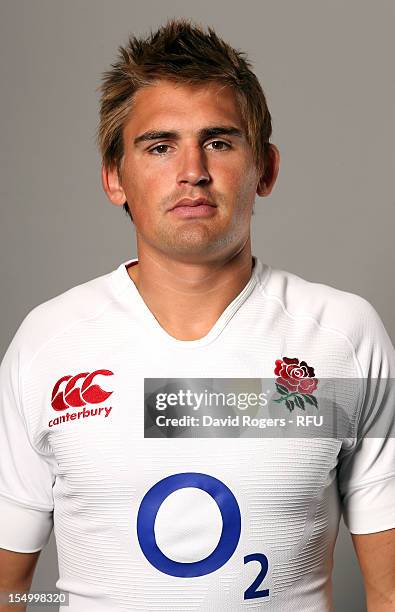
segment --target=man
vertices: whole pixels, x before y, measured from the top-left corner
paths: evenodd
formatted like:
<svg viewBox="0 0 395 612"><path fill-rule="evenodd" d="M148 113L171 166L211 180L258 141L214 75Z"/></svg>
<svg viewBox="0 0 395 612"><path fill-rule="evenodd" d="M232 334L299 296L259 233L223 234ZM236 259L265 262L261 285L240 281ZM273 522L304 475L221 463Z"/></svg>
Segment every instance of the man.
<svg viewBox="0 0 395 612"><path fill-rule="evenodd" d="M248 610L260 607L273 611L332 609L331 577L332 557L341 511L350 530L364 578L369 612L388 612L395 607L395 496L393 422L394 390L390 384L395 362L392 344L375 310L365 299L270 267L251 254L250 225L255 195L269 196L279 171L279 150L270 142L271 120L263 91L245 58L216 36L182 20L172 21L145 39L132 38L103 80L99 140L103 159L102 184L112 204L124 207L135 225L138 257L120 264L115 271L74 288L34 309L24 320L6 354L1 367L1 419L0 534L1 590L28 590L37 559L54 526L59 557L59 589L70 594L70 610ZM295 423L309 411L320 425L339 413L348 426L324 435L298 433ZM319 397L319 390L340 379L335 395Z"/></svg>

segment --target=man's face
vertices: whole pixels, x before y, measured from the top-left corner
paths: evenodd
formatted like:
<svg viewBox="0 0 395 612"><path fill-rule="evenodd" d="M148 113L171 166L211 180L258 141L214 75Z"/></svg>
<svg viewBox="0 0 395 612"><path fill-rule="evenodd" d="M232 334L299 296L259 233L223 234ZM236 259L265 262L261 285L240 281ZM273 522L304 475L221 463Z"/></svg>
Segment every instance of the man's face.
<svg viewBox="0 0 395 612"><path fill-rule="evenodd" d="M123 128L124 154L120 181L124 196L122 204L127 199L134 221L140 250L146 246L173 258L188 262L213 260L221 256L227 257L237 253L248 239L252 209L259 179L234 92L228 87L215 83L200 85L177 84L163 80L137 92L129 118ZM174 208L183 198L191 200L204 199L209 204Z"/></svg>

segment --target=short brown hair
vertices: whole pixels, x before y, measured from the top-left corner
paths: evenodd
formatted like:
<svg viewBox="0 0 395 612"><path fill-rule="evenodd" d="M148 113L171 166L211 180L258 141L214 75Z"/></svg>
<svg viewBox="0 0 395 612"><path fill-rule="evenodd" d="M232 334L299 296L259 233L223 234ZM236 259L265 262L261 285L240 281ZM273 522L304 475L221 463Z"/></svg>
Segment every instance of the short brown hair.
<svg viewBox="0 0 395 612"><path fill-rule="evenodd" d="M125 121L131 109L134 95L140 88L154 83L162 78L178 82L202 84L208 81L218 82L232 87L235 91L241 113L245 123L247 139L252 149L256 166L262 173L266 163L272 130L271 117L263 90L244 53L235 49L218 37L212 28L205 29L185 19L172 19L156 31L145 37L130 37L128 45L119 47L118 61L111 65L111 70L104 72L101 85L100 120L97 135L98 144L105 167L109 168L115 165L120 175L124 149L122 132ZM131 216L127 202L123 208Z"/></svg>

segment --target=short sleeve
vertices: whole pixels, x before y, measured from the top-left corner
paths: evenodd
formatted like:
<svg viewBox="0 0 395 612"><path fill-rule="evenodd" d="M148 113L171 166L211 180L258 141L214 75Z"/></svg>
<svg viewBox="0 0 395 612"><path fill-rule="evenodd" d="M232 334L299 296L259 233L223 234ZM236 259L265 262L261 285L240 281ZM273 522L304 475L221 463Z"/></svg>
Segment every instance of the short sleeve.
<svg viewBox="0 0 395 612"><path fill-rule="evenodd" d="M360 331L354 340L356 355L364 385L363 399L359 410L353 447L340 457L338 468L338 483L344 521L350 532L354 534L365 534L387 530L395 527L395 359L394 348L381 320L376 311L368 302L364 301L364 308L361 316Z"/></svg>
<svg viewBox="0 0 395 612"><path fill-rule="evenodd" d="M0 535L0 548L18 552L35 552L42 549L49 539L53 526L53 502L52 489L54 480L52 459L40 453L33 447L30 437L21 399L20 370L21 366L20 349L20 328L10 345L0 365Z"/></svg>

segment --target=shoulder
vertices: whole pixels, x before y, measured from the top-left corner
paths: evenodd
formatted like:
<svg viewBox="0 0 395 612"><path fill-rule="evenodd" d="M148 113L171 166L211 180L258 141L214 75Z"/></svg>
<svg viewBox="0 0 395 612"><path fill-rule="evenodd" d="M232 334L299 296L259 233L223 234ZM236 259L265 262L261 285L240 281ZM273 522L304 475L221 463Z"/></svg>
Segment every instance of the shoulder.
<svg viewBox="0 0 395 612"><path fill-rule="evenodd" d="M378 368L384 350L392 364L394 360L394 350L389 336L379 315L373 305L362 296L336 288L332 286L307 280L293 273L278 269L271 268L265 283L261 283L261 292L264 299L276 303L284 316L297 324L302 320L309 319L318 329L343 339L352 346L364 372L370 367L372 359L376 359Z"/></svg>
<svg viewBox="0 0 395 612"><path fill-rule="evenodd" d="M271 267L267 282L260 287L265 298L277 300L290 316L311 316L321 323L336 327L345 332L350 331L350 319L347 315L353 312L352 322L360 323L374 315L376 312L372 305L362 296L336 288L332 286L308 280L288 271L272 268Z"/></svg>
<svg viewBox="0 0 395 612"><path fill-rule="evenodd" d="M98 317L114 302L114 292L111 281L111 272L73 287L36 306L25 316L16 332L5 356L17 358L20 367L26 366L36 353L52 339L72 329L77 323Z"/></svg>

